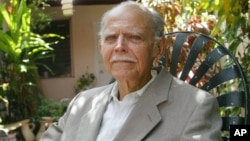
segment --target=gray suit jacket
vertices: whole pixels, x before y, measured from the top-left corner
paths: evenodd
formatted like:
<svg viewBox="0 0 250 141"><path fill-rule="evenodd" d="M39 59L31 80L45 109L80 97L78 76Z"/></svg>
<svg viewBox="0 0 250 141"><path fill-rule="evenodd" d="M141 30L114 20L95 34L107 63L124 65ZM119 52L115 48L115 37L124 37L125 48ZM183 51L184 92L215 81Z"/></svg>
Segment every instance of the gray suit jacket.
<svg viewBox="0 0 250 141"><path fill-rule="evenodd" d="M114 141L139 141L143 140L148 141L217 141L221 140L220 133L222 122L221 118L219 114L218 104L215 98L202 90L198 89L175 78L163 69L152 84L148 88L139 100L122 128L118 133ZM114 84L88 90L77 95L72 101L63 117L60 118L59 122L51 125L43 135L40 141L95 141L99 130L102 118L110 96L111 90Z"/></svg>

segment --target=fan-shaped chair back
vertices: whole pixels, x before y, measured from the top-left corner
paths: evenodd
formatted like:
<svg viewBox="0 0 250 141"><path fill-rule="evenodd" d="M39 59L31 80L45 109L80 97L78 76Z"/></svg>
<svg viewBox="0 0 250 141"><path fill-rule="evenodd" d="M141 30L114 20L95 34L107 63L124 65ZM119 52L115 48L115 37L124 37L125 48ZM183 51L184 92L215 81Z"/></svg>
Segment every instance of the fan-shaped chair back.
<svg viewBox="0 0 250 141"><path fill-rule="evenodd" d="M192 32L184 31L186 32L175 32L166 34L167 45L167 49L166 56L162 57L161 63L169 70L171 74L184 81L209 92L213 95L217 97L220 108L223 121L222 135L224 140L229 140L229 131L230 125L249 124L250 119L249 112L249 93L247 83L241 67L236 57L230 53L230 51L223 45L213 38L209 36L200 33Z"/></svg>

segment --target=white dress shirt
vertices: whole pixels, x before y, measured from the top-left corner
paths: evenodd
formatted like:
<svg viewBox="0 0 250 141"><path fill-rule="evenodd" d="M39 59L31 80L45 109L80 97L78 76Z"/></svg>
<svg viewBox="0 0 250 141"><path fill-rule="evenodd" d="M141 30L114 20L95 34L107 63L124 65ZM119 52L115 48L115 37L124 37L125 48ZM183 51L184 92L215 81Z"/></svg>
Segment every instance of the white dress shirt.
<svg viewBox="0 0 250 141"><path fill-rule="evenodd" d="M156 75L153 75L153 76L149 82L142 88L141 89L134 92L128 94L124 97L122 101L119 101L117 96L118 94L118 86L117 82L114 83L116 83L111 92L111 98L108 105L106 110L103 116L103 119L100 128L99 133L97 137L97 141L112 141L123 125L128 117L130 113L136 104L139 98L144 92L147 88L153 81L155 79Z"/></svg>

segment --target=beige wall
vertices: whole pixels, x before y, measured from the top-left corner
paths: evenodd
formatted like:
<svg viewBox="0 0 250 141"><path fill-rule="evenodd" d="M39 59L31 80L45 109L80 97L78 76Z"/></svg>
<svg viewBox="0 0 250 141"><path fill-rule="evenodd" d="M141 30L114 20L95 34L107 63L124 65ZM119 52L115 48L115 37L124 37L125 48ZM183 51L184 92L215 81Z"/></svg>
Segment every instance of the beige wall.
<svg viewBox="0 0 250 141"><path fill-rule="evenodd" d="M47 8L47 12L52 13L53 19L70 19L71 23L71 48L72 70L72 77L58 78L54 78L42 79L41 83L45 97L52 98L58 100L64 98L71 98L75 95L74 91L74 87L77 79L86 71L94 73L97 77L97 81L95 85L98 86L108 83L110 76L103 72L103 67L100 62L100 59L98 59L98 53L96 42L98 40L97 37L98 26L102 15L105 11L114 5L89 5L85 6L75 6L74 9L75 10L74 15L70 17L66 17L62 15L61 7L57 7Z"/></svg>

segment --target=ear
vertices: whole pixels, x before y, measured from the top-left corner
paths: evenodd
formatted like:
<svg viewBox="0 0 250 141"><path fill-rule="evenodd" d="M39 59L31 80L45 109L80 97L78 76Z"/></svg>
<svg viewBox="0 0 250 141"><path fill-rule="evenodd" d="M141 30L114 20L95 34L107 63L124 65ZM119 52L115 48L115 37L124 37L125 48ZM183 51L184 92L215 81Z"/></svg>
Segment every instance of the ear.
<svg viewBox="0 0 250 141"><path fill-rule="evenodd" d="M98 48L101 55L102 55L102 47L101 40L99 40L98 43Z"/></svg>
<svg viewBox="0 0 250 141"><path fill-rule="evenodd" d="M166 48L166 40L163 36L161 40L160 40L158 45L157 46L157 50L159 51L156 52L155 61L157 61L164 55Z"/></svg>

